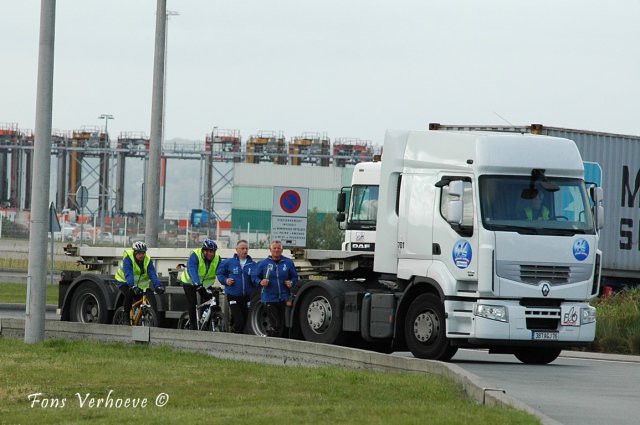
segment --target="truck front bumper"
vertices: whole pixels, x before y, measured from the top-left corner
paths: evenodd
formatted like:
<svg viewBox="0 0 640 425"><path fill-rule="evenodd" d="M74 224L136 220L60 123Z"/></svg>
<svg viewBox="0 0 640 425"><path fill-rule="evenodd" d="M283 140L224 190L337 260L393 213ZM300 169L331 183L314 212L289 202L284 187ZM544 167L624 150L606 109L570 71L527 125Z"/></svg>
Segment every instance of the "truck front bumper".
<svg viewBox="0 0 640 425"><path fill-rule="evenodd" d="M506 317L501 320L494 320L474 313L472 321L472 331L468 341L473 344L484 345L483 342L493 345L500 342L516 345L545 346L583 346L593 341L595 337L596 324L595 320L584 323L582 313L584 309L593 310L587 303L579 302L564 302L561 307L534 307L522 306L518 301L488 300L478 300L476 305L487 305L506 308Z"/></svg>

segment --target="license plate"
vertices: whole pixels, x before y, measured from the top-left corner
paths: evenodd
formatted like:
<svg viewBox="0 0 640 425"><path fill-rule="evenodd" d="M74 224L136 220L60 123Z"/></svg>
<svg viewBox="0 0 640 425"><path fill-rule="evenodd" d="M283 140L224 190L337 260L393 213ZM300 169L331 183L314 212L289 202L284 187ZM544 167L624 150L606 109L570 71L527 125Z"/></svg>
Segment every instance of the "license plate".
<svg viewBox="0 0 640 425"><path fill-rule="evenodd" d="M559 334L558 332L548 331L532 331L532 340L559 340Z"/></svg>

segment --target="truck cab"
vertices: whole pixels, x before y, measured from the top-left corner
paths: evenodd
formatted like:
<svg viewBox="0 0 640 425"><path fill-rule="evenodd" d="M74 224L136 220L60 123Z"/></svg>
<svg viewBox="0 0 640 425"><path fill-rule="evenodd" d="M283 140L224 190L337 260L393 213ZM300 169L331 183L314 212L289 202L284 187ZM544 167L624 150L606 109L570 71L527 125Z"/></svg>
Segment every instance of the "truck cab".
<svg viewBox="0 0 640 425"><path fill-rule="evenodd" d="M411 351L425 357L440 357L458 346L475 346L489 348L496 352L512 352L523 361L544 363L556 358L562 347L586 345L595 338L595 311L586 301L598 294L599 273L598 229L602 223L602 207L596 208L595 220L584 183L582 159L574 143L566 139L519 134L428 131L424 132L388 132L385 141L377 225L374 272L394 276L408 286L402 298L410 305L404 335ZM446 329L441 344L430 341L435 328ZM591 200L597 203L602 199L600 194ZM438 311L438 303L443 303L443 311Z"/></svg>
<svg viewBox="0 0 640 425"><path fill-rule="evenodd" d="M342 251L353 251L374 252L375 245L376 226L381 162L365 162L358 164L354 167L351 186L342 189L338 199L338 213L337 218L340 228L345 231L345 239L342 245Z"/></svg>

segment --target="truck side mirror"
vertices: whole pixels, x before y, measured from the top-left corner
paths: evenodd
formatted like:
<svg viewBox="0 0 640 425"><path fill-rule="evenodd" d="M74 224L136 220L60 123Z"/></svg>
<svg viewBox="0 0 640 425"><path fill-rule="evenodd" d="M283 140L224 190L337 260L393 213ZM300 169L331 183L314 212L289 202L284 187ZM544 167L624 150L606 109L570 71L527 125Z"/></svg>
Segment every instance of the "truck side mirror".
<svg viewBox="0 0 640 425"><path fill-rule="evenodd" d="M462 199L464 187L463 185L463 181L459 180L454 180L449 183L448 195L454 198L448 201L447 216L447 220L450 224L461 225L463 220L463 201Z"/></svg>
<svg viewBox="0 0 640 425"><path fill-rule="evenodd" d="M603 200L604 196L602 187L594 186L590 188L590 195L592 200L595 204L593 210L595 218L595 224L597 229L600 230L604 227L604 208L601 204Z"/></svg>
<svg viewBox="0 0 640 425"><path fill-rule="evenodd" d="M455 180L450 182L448 186L449 186L448 194L451 196L461 198L463 194L463 188L464 188L462 180Z"/></svg>
<svg viewBox="0 0 640 425"><path fill-rule="evenodd" d="M602 201L603 201L603 188L594 186L590 188L590 195L594 203L597 205Z"/></svg>
<svg viewBox="0 0 640 425"><path fill-rule="evenodd" d="M344 212L338 212L336 215L336 221L339 223L344 222L346 218L346 216Z"/></svg>
<svg viewBox="0 0 640 425"><path fill-rule="evenodd" d="M337 211L338 213L342 213L343 219L337 221L344 221L344 215L346 204L346 193L342 191L338 193L337 202Z"/></svg>
<svg viewBox="0 0 640 425"><path fill-rule="evenodd" d="M599 205L595 207L596 225L597 229L600 230L604 227L604 207L600 205Z"/></svg>
<svg viewBox="0 0 640 425"><path fill-rule="evenodd" d="M463 220L463 203L461 199L454 199L448 201L447 221L451 224L461 225Z"/></svg>

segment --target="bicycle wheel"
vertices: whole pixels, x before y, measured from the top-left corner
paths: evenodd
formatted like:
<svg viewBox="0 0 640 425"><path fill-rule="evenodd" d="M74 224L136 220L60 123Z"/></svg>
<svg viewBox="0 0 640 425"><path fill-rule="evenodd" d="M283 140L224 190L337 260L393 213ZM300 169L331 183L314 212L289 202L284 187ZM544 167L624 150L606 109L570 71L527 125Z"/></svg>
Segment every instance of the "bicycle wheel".
<svg viewBox="0 0 640 425"><path fill-rule="evenodd" d="M125 320L126 316L124 311L124 307L120 306L114 313L113 320L112 319L112 324L117 325L123 325L126 323Z"/></svg>
<svg viewBox="0 0 640 425"><path fill-rule="evenodd" d="M139 326L152 327L157 327L159 324L159 320L156 312L152 308L148 306L143 307L142 315Z"/></svg>
<svg viewBox="0 0 640 425"><path fill-rule="evenodd" d="M213 332L225 332L224 319L222 312L218 311L214 311L210 320L210 330Z"/></svg>
<svg viewBox="0 0 640 425"><path fill-rule="evenodd" d="M178 329L187 329L187 331L190 327L190 320L188 312L185 311L181 316L178 322Z"/></svg>

